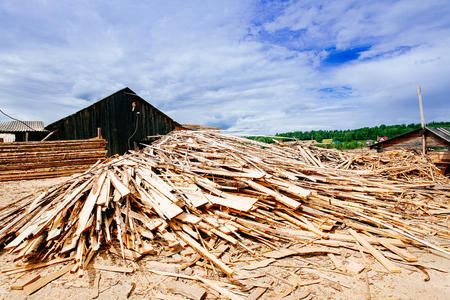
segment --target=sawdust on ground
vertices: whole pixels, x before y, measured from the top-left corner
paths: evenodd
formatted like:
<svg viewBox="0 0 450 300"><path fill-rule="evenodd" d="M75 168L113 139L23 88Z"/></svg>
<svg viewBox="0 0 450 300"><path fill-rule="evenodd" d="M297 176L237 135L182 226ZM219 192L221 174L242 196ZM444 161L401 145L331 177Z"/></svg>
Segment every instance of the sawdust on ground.
<svg viewBox="0 0 450 300"><path fill-rule="evenodd" d="M342 249L341 260L352 261L367 266L365 270L355 275L346 275L330 269L331 261L325 256L303 257L290 257L281 259L266 267L248 271L240 269L255 260L252 256L245 254L238 258L227 252L223 257L224 261L234 262L233 268L237 271L235 276L239 281L227 281L233 284L242 283L247 287L240 290L247 294L251 293L255 286L270 287L260 299L449 299L450 291L450 274L432 269L425 269L431 279L426 282L427 276L415 267L402 268L402 274L388 274L380 264L371 257L365 255L366 263L360 254ZM128 298L133 299L186 299L180 291L184 289L206 289L208 299L222 299L221 295L197 282L154 274L145 270L150 269L168 272L177 272L177 265L186 261L179 253L164 251L158 255L148 256L137 263L126 261L105 252L94 259L96 263L133 267L137 271L127 274L104 271L97 271L91 266L80 279L76 274L68 274L50 283L32 295L28 299L90 299L98 293L98 299L125 299L133 284L137 285ZM6 182L0 182L0 207L32 193L36 196L50 186L64 182L68 178L54 178L38 180ZM0 299L27 299L23 291L10 290L10 285L31 274L40 274L44 276L59 269L61 265L45 268L8 276L0 272ZM446 271L450 271L450 259L425 253L409 247L408 251L420 257L421 263ZM222 278L207 263L201 266L197 264L180 272L181 274L202 276L211 279L218 280ZM4 251L0 251L0 270L15 266L12 255ZM100 273L99 289L95 288L95 277ZM293 288L295 282L299 282L300 286ZM314 284L301 286L310 283Z"/></svg>

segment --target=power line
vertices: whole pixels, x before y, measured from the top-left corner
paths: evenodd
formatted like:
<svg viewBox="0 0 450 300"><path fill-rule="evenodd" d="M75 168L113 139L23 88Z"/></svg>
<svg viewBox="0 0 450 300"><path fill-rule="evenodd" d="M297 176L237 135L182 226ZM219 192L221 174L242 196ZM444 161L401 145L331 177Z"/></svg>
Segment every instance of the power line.
<svg viewBox="0 0 450 300"><path fill-rule="evenodd" d="M19 122L31 129L33 131L37 131L37 130L31 127L27 124L26 123L11 116L7 114L3 111L0 108L0 111L3 115L7 116L7 117Z"/></svg>

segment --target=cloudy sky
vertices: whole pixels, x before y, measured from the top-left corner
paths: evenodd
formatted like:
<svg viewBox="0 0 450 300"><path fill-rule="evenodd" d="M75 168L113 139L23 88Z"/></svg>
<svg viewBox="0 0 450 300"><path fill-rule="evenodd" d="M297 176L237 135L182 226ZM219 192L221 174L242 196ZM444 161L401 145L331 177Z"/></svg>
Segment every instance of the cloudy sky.
<svg viewBox="0 0 450 300"><path fill-rule="evenodd" d="M191 1L114 1L31 1L1 0L0 5L0 108L15 117L26 120L41 120L49 124L127 86L180 123L212 125L247 134L268 134L296 130L357 128L365 126L419 122L417 83L422 86L426 121L450 121L450 4L449 0L361 1Z"/></svg>

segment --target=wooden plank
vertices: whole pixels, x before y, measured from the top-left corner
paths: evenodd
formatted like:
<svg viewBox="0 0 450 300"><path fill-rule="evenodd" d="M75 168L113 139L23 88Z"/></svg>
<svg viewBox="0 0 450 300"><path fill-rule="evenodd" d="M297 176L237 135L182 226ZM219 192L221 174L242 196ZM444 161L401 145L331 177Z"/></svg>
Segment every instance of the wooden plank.
<svg viewBox="0 0 450 300"><path fill-rule="evenodd" d="M186 284L182 282L177 281L170 284L167 288L170 292L177 294L179 294L190 299L195 300L202 300L207 297L206 296L207 294L205 289L204 289L200 286L196 284Z"/></svg>
<svg viewBox="0 0 450 300"><path fill-rule="evenodd" d="M256 287L248 297L247 300L257 300L266 292L268 288L266 287Z"/></svg>
<svg viewBox="0 0 450 300"><path fill-rule="evenodd" d="M113 172L109 171L108 172L108 177L115 188L120 194L121 197L124 197L130 194L130 191L122 182Z"/></svg>
<svg viewBox="0 0 450 300"><path fill-rule="evenodd" d="M385 247L394 253L398 255L408 262L417 262L418 260L418 258L410 253L404 249L399 248L393 245L388 241L375 237L376 240Z"/></svg>
<svg viewBox="0 0 450 300"><path fill-rule="evenodd" d="M266 259L252 263L246 266L242 267L242 269L247 270L254 270L260 268L266 267L270 265L272 263L276 261L276 259L272 258L268 258L270 259Z"/></svg>
<svg viewBox="0 0 450 300"><path fill-rule="evenodd" d="M335 266L337 270L344 272L346 272L346 269L342 262L333 254L332 253L328 253L327 255Z"/></svg>
<svg viewBox="0 0 450 300"><path fill-rule="evenodd" d="M256 190L272 196L277 200L287 206L293 209L298 209L301 205L301 203L297 201L286 196L280 194L275 191L255 182L251 180L244 180L240 179L249 185L251 187Z"/></svg>
<svg viewBox="0 0 450 300"><path fill-rule="evenodd" d="M184 212L182 213L175 218L185 223L187 223L191 224L196 225L201 222L201 218L198 217L192 214L189 214Z"/></svg>
<svg viewBox="0 0 450 300"><path fill-rule="evenodd" d="M41 263L29 265L18 267L6 269L2 269L1 273L5 273L8 275L10 275L23 272L40 268L49 266L51 265L69 261L75 259L72 257L68 258L55 259L48 262Z"/></svg>
<svg viewBox="0 0 450 300"><path fill-rule="evenodd" d="M106 177L104 184L103 184L99 195L96 204L99 205L106 205L110 196L110 192L111 182L109 178L110 177Z"/></svg>
<svg viewBox="0 0 450 300"><path fill-rule="evenodd" d="M196 241L187 234L183 232L179 231L176 231L177 235L185 242L195 249L199 254L203 256L209 260L213 263L227 275L231 277L234 273L234 271L214 255L209 252Z"/></svg>
<svg viewBox="0 0 450 300"><path fill-rule="evenodd" d="M300 255L321 254L328 254L326 253L341 254L336 250L331 248L325 247L319 247L309 246L311 247L295 248L284 248L265 253L263 254L265 257L278 259L281 258L294 255Z"/></svg>
<svg viewBox="0 0 450 300"><path fill-rule="evenodd" d="M39 279L36 281L30 284L25 286L23 289L25 293L25 294L30 295L49 283L65 274L71 270L75 264L69 264L57 271Z"/></svg>
<svg viewBox="0 0 450 300"><path fill-rule="evenodd" d="M258 199L247 197L243 197L226 194L224 193L225 198L212 195L209 195L205 194L205 196L211 203L235 209L241 211L248 212L258 200Z"/></svg>
<svg viewBox="0 0 450 300"><path fill-rule="evenodd" d="M41 277L40 274L32 274L32 275L25 277L27 278L22 279L19 281L10 286L10 289L13 290L23 290L23 288L27 285L32 283L37 280Z"/></svg>
<svg viewBox="0 0 450 300"><path fill-rule="evenodd" d="M311 190L305 189L301 187L282 180L271 178L267 179L266 180L266 181L277 186L280 189L289 193L305 199L310 196L313 192Z"/></svg>
<svg viewBox="0 0 450 300"><path fill-rule="evenodd" d="M116 266L106 265L95 263L93 266L94 268L98 270L114 272L123 273L130 273L134 272L134 269L129 267L124 267Z"/></svg>
<svg viewBox="0 0 450 300"><path fill-rule="evenodd" d="M275 211L275 213L283 218L296 225L302 228L308 229L309 230L319 236L325 238L326 236L326 234L325 233L321 231L313 225L311 223L303 222L287 214L280 211Z"/></svg>
<svg viewBox="0 0 450 300"><path fill-rule="evenodd" d="M348 230L349 232L355 239L358 242L376 258L389 272L394 273L399 273L402 271L390 261L387 259L377 250L371 245L367 241L365 238L357 233L353 229L349 228Z"/></svg>
<svg viewBox="0 0 450 300"><path fill-rule="evenodd" d="M96 181L94 181L93 186L79 215L78 226L75 235L80 236L82 232L86 229L87 224L102 188L104 181L106 177L106 172L102 172L98 177Z"/></svg>
<svg viewBox="0 0 450 300"><path fill-rule="evenodd" d="M161 214L161 216L166 218L170 220L170 219L174 218L183 212L183 210L169 199L162 194L155 190L149 190L149 191L141 193L144 199L151 203L154 208ZM140 191L144 191L141 188Z"/></svg>

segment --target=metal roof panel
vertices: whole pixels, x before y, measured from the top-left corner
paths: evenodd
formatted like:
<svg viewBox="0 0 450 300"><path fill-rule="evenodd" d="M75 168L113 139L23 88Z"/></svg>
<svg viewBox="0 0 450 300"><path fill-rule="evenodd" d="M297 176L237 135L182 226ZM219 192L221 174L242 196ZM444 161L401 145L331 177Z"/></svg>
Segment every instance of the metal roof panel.
<svg viewBox="0 0 450 300"><path fill-rule="evenodd" d="M21 121L23 122L17 121L0 121L0 132L30 132L34 131L45 132L44 125L43 121Z"/></svg>

